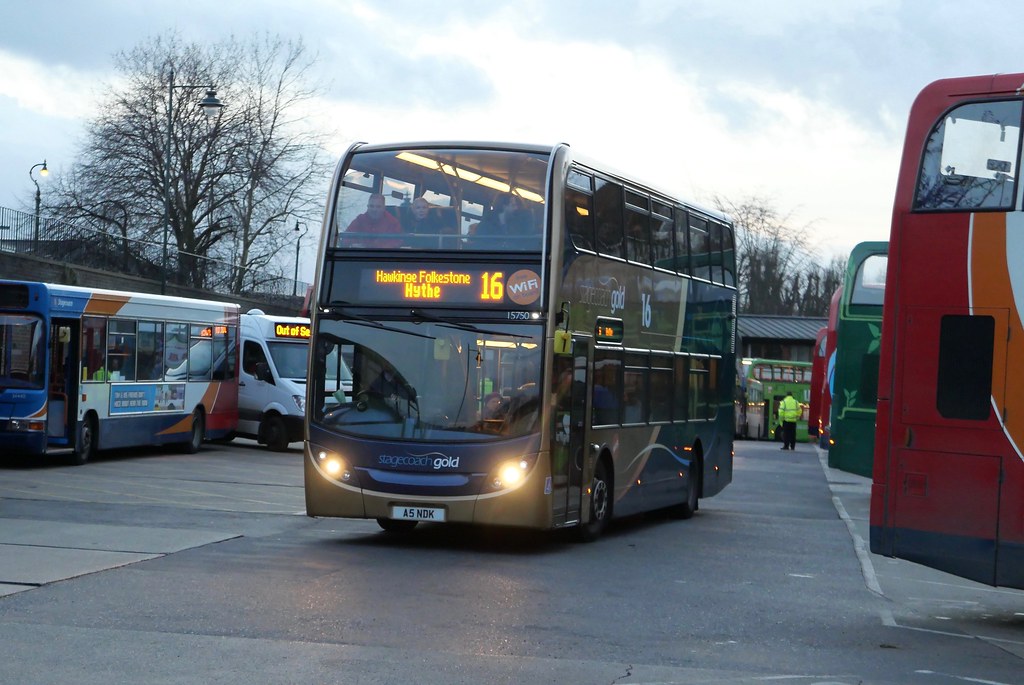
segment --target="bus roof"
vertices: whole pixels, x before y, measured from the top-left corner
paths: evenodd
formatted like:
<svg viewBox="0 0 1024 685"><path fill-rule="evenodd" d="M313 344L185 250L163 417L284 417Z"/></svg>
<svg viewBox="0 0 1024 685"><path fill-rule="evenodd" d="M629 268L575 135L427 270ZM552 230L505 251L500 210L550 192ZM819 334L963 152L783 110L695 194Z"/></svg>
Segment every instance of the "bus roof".
<svg viewBox="0 0 1024 685"><path fill-rule="evenodd" d="M88 314L141 316L137 309L148 307L176 308L182 310L221 311L224 316L237 317L240 307L234 303L137 292L120 291L96 288L26 281L2 280L0 284L9 285L22 285L44 289L51 298L49 305L53 312L79 315ZM53 302L54 297L65 297L67 302Z"/></svg>

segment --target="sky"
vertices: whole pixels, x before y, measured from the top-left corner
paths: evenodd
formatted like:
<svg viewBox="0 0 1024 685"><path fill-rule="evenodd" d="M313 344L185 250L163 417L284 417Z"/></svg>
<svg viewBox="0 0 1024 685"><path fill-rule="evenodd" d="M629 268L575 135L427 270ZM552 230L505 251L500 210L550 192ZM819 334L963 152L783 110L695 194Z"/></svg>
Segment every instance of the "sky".
<svg viewBox="0 0 1024 685"><path fill-rule="evenodd" d="M820 260L846 254L859 241L886 240L909 105L926 84L941 78L1024 70L1005 54L1020 49L1019 27L1024 8L1017 0L836 0L633 0L375 0L146 0L49 0L44 3L3 3L4 30L0 36L0 206L32 212L35 189L28 170L44 160L56 174L72 169L89 121L97 115L102 93L118 81L113 57L155 37L175 33L185 42L207 43L269 34L287 40L301 39L317 60L310 74L322 92L305 113L307 126L328 135L330 154L339 159L349 144L449 139L568 144L584 155L687 200L711 207L717 197L737 203L755 197L769 204L796 229L805 230ZM304 248L299 279L312 280L313 244Z"/></svg>

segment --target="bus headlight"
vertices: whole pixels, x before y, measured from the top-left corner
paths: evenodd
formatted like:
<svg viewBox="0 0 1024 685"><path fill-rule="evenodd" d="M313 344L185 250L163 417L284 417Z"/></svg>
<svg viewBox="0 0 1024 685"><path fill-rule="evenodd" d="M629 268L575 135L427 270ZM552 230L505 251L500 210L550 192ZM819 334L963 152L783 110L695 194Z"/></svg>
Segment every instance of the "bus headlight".
<svg viewBox="0 0 1024 685"><path fill-rule="evenodd" d="M304 413L305 399L303 395L293 395L292 398L300 412Z"/></svg>
<svg viewBox="0 0 1024 685"><path fill-rule="evenodd" d="M325 450L320 449L315 451L315 461L322 472L330 478L343 482L349 482L353 479L354 475L348 468L344 460L338 455Z"/></svg>
<svg viewBox="0 0 1024 685"><path fill-rule="evenodd" d="M8 429L13 432L27 432L38 431L40 432L45 430L45 424L42 420L24 419L10 419L8 422Z"/></svg>
<svg viewBox="0 0 1024 685"><path fill-rule="evenodd" d="M534 460L526 457L521 457L500 463L488 480L488 485L492 490L513 489L522 484L533 465Z"/></svg>

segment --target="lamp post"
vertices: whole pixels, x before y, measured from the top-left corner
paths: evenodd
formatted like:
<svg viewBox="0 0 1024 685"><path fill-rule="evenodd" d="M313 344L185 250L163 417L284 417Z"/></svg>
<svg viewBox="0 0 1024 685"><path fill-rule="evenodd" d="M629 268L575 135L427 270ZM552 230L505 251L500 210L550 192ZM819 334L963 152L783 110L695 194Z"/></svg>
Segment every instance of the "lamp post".
<svg viewBox="0 0 1024 685"><path fill-rule="evenodd" d="M164 164L164 177L165 211L162 247L161 294L166 294L168 259L168 239L170 226L171 206L171 191L170 162L173 134L173 94L175 89L207 89L206 97L198 103L208 118L213 119L224 105L216 96L215 87L211 84L174 84L174 71L171 67L169 77L168 90L167 131Z"/></svg>
<svg viewBox="0 0 1024 685"><path fill-rule="evenodd" d="M33 165L29 171L29 175L36 187L35 200L35 209L33 231L32 251L36 252L39 234L40 215L41 207L41 196L40 187L32 172L37 168L41 167L39 173L42 178L49 174L45 158L43 163Z"/></svg>
<svg viewBox="0 0 1024 685"><path fill-rule="evenodd" d="M297 296L297 289L299 266L301 239L308 233L308 226L304 223L296 222L294 232L299 233L300 225L306 228L297 236L296 247L295 270L293 282L293 297Z"/></svg>

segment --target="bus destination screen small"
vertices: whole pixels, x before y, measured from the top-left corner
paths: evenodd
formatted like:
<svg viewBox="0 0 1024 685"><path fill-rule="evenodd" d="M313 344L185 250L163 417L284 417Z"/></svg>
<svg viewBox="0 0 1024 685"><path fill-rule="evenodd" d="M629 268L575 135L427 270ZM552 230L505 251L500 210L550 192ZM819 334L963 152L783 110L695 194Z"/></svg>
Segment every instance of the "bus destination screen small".
<svg viewBox="0 0 1024 685"><path fill-rule="evenodd" d="M275 336L277 338L308 340L311 336L311 329L309 325L303 324L277 322L274 324Z"/></svg>
<svg viewBox="0 0 1024 685"><path fill-rule="evenodd" d="M507 265L425 264L404 262L344 263L335 263L328 302L367 305L433 304L443 306L462 306L471 305L499 309L520 309L535 308L541 297L540 269L533 265Z"/></svg>

